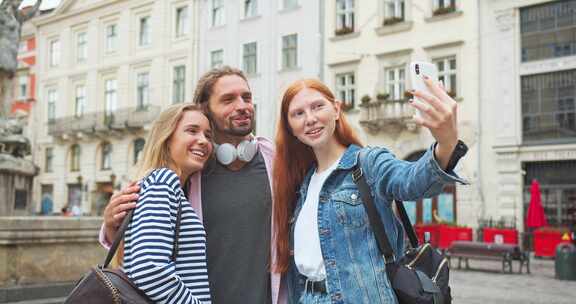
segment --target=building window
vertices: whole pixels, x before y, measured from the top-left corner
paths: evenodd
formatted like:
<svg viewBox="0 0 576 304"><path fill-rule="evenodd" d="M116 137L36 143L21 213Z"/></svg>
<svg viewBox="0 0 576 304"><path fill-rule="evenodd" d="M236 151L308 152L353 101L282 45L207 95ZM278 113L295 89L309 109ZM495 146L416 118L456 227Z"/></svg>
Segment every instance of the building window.
<svg viewBox="0 0 576 304"><path fill-rule="evenodd" d="M145 144L145 140L141 138L134 140L134 147L133 164L135 165L139 161L142 154L141 154L144 148Z"/></svg>
<svg viewBox="0 0 576 304"><path fill-rule="evenodd" d="M402 67L398 67L394 68L389 68L385 69L385 74L386 90L388 95L391 100L400 100L404 99L405 83L405 69Z"/></svg>
<svg viewBox="0 0 576 304"><path fill-rule="evenodd" d="M108 52L112 52L116 50L117 46L117 25L115 24L111 24L106 26L106 51Z"/></svg>
<svg viewBox="0 0 576 304"><path fill-rule="evenodd" d="M18 98L23 100L27 98L28 94L28 75L23 75L18 77Z"/></svg>
<svg viewBox="0 0 576 304"><path fill-rule="evenodd" d="M342 102L342 106L344 110L352 109L355 104L356 94L355 79L355 74L351 72L349 73L336 74L336 90L337 98Z"/></svg>
<svg viewBox="0 0 576 304"><path fill-rule="evenodd" d="M47 147L45 150L45 154L44 171L47 173L53 172L53 156L54 158L53 152L53 148L51 147Z"/></svg>
<svg viewBox="0 0 576 304"><path fill-rule="evenodd" d="M521 59L523 62L576 55L576 12L576 0L566 0L564 1L556 1L520 9L521 52Z"/></svg>
<svg viewBox="0 0 576 304"><path fill-rule="evenodd" d="M112 116L112 115L116 109L117 105L117 81L114 79L109 79L105 81L105 113L107 117Z"/></svg>
<svg viewBox="0 0 576 304"><path fill-rule="evenodd" d="M185 98L185 66L183 65L178 65L173 68L173 103L180 103L184 102Z"/></svg>
<svg viewBox="0 0 576 304"><path fill-rule="evenodd" d="M70 150L70 171L79 171L80 169L81 150L79 145L77 144L73 144Z"/></svg>
<svg viewBox="0 0 576 304"><path fill-rule="evenodd" d="M297 61L298 45L298 34L290 34L292 35L282 36L282 69L289 69L296 68L298 63Z"/></svg>
<svg viewBox="0 0 576 304"><path fill-rule="evenodd" d="M255 42L250 42L252 43L247 43L243 45L243 71L248 75L255 75L257 72L257 43Z"/></svg>
<svg viewBox="0 0 576 304"><path fill-rule="evenodd" d="M211 68L217 68L223 66L223 51L221 48L220 50L216 50L211 52Z"/></svg>
<svg viewBox="0 0 576 304"><path fill-rule="evenodd" d="M212 26L219 26L224 24L224 0L212 0L212 10L211 14L212 18Z"/></svg>
<svg viewBox="0 0 576 304"><path fill-rule="evenodd" d="M296 8L298 5L298 0L282 0L282 5L283 9L289 9Z"/></svg>
<svg viewBox="0 0 576 304"><path fill-rule="evenodd" d="M176 9L176 11L175 36L178 37L186 36L188 32L188 6L184 6L186 7L180 7Z"/></svg>
<svg viewBox="0 0 576 304"><path fill-rule="evenodd" d="M51 67L54 67L59 65L60 57L60 43L58 39L56 39L49 42L49 54L50 58L49 62Z"/></svg>
<svg viewBox="0 0 576 304"><path fill-rule="evenodd" d="M111 144L106 142L101 145L101 170L107 170L111 169L112 155L112 146Z"/></svg>
<svg viewBox="0 0 576 304"><path fill-rule="evenodd" d="M19 43L18 52L22 52L21 53L29 51L28 50L27 45L27 41L20 41Z"/></svg>
<svg viewBox="0 0 576 304"><path fill-rule="evenodd" d="M50 123L54 122L55 118L56 108L57 97L58 99L57 91L54 89L49 89L47 95L47 118L49 123Z"/></svg>
<svg viewBox="0 0 576 304"><path fill-rule="evenodd" d="M149 93L150 89L149 82L149 73L147 72L137 73L137 109L145 109L146 107L149 103Z"/></svg>
<svg viewBox="0 0 576 304"><path fill-rule="evenodd" d="M78 118L82 117L84 113L85 109L86 90L84 85L80 85L76 87L75 98L75 116Z"/></svg>
<svg viewBox="0 0 576 304"><path fill-rule="evenodd" d="M454 12L456 11L456 0L433 0L433 14L434 16L439 15L441 15Z"/></svg>
<svg viewBox="0 0 576 304"><path fill-rule="evenodd" d="M354 32L355 21L354 4L354 0L336 0L336 28L335 35L343 35L348 34Z"/></svg>
<svg viewBox="0 0 576 304"><path fill-rule="evenodd" d="M454 55L449 57L439 58L432 61L437 65L439 81L442 81L446 90L450 96L455 97L457 96L457 70L456 59Z"/></svg>
<svg viewBox="0 0 576 304"><path fill-rule="evenodd" d="M523 143L529 143L534 142L549 143L576 142L576 70L569 70L550 73L526 76L522 76L521 81L522 115Z"/></svg>
<svg viewBox="0 0 576 304"><path fill-rule="evenodd" d="M151 41L150 32L150 17L148 16L144 16L146 17L141 17L139 20L139 46L145 46L150 45Z"/></svg>
<svg viewBox="0 0 576 304"><path fill-rule="evenodd" d="M405 17L405 0L384 0L384 18L383 25L389 25L400 22L404 21Z"/></svg>
<svg viewBox="0 0 576 304"><path fill-rule="evenodd" d="M244 17L246 18L253 17L257 15L257 0L244 0Z"/></svg>
<svg viewBox="0 0 576 304"><path fill-rule="evenodd" d="M14 192L14 209L17 210L26 210L28 198L28 193L26 190L16 189Z"/></svg>
<svg viewBox="0 0 576 304"><path fill-rule="evenodd" d="M540 185L542 206L549 226L556 227L576 227L576 186L576 160L563 160L561 161L528 162L522 164L523 170L526 174L524 176L524 193L523 191L524 218L526 218L530 201L530 190L532 181L536 180Z"/></svg>
<svg viewBox="0 0 576 304"><path fill-rule="evenodd" d="M80 63L85 62L88 56L87 37L87 36L86 32L82 32L77 34L76 39L77 47L77 51L76 58L78 63Z"/></svg>

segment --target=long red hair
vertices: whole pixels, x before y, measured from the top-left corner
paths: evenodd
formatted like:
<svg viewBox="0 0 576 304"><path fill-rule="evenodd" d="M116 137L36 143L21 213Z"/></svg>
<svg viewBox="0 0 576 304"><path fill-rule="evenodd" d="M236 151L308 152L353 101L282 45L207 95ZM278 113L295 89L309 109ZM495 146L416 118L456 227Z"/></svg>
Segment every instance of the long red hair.
<svg viewBox="0 0 576 304"><path fill-rule="evenodd" d="M275 204L273 218L276 229L275 237L276 245L276 263L273 267L273 271L282 273L287 271L290 257L289 240L289 222L294 210L297 193L306 173L316 162L315 156L311 148L301 142L293 135L288 122L288 111L290 103L295 96L303 89L310 89L318 91L330 102L335 103L335 97L328 87L318 80L314 79L306 79L297 81L290 85L284 94L281 103L281 111L276 134L276 153L274 161L274 182L273 187ZM334 135L339 143L345 146L352 144L361 145L360 141L341 111L337 121Z"/></svg>

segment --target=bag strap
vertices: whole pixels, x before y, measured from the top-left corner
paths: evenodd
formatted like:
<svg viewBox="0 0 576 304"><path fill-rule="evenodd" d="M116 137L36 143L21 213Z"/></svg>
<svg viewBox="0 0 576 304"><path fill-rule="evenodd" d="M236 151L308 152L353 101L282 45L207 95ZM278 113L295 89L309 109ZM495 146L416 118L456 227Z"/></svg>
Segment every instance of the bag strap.
<svg viewBox="0 0 576 304"><path fill-rule="evenodd" d="M395 200L395 205L396 203L398 213L404 229L407 235L412 248L416 248L419 246L419 242L415 232L412 224L410 221L404 206L403 201L397 200Z"/></svg>
<svg viewBox="0 0 576 304"><path fill-rule="evenodd" d="M116 252L120 244L124 237L125 232L132 218L135 209L131 209L127 214L119 229L116 234L114 241L109 249L104 263L102 267L107 268ZM180 231L180 225L182 209L181 203L180 201L178 208L177 214L176 225L174 235L174 240L172 253L171 258L172 261L175 261L178 252L179 246L179 240L178 236Z"/></svg>
<svg viewBox="0 0 576 304"><path fill-rule="evenodd" d="M384 256L387 263L394 261L394 254L385 231L384 225L374 204L373 198L371 194L369 186L366 180L361 167L362 159L362 150L358 155L357 163L353 170L352 176L354 181L357 185L366 211L369 219L370 224L373 230L380 250ZM418 240L412 225L408 217L402 201L395 200L400 219L409 239L411 245L414 249L418 247Z"/></svg>

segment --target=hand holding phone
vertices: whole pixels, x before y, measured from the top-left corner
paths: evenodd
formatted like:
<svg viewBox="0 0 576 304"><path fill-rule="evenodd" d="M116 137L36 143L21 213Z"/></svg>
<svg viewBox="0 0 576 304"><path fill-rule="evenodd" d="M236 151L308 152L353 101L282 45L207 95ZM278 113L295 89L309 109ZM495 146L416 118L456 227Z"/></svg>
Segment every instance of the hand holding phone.
<svg viewBox="0 0 576 304"><path fill-rule="evenodd" d="M429 129L432 135L436 139L437 143L434 154L436 159L442 168L446 168L451 155L458 141L457 103L453 98L448 95L443 86L438 81L438 72L437 68L434 64L425 62L413 62L409 64L409 69L407 86L415 97L411 104L417 110L414 119L416 123Z"/></svg>
<svg viewBox="0 0 576 304"><path fill-rule="evenodd" d="M436 65L428 62L416 61L409 64L409 74L407 86L407 90L413 90L423 92L428 94L433 95L424 81L423 76L427 76L430 79L435 83L439 82L438 81L438 71ZM416 112L416 116L422 117L426 115L417 109ZM414 97L414 102L425 103L424 101L419 99L418 97Z"/></svg>

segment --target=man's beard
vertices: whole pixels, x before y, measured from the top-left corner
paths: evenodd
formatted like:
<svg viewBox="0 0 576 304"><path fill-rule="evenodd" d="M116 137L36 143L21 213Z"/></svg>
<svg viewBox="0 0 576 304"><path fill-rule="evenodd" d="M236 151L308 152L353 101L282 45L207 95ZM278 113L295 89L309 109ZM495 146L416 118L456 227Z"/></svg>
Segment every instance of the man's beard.
<svg viewBox="0 0 576 304"><path fill-rule="evenodd" d="M252 133L254 128L254 122L253 116L250 120L250 124L246 126L235 127L230 119L229 123L228 121L228 126L222 128L217 124L219 123L215 123L215 126L218 132L233 136L246 136Z"/></svg>

